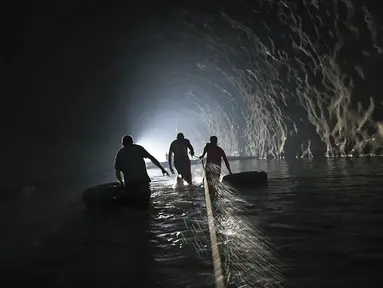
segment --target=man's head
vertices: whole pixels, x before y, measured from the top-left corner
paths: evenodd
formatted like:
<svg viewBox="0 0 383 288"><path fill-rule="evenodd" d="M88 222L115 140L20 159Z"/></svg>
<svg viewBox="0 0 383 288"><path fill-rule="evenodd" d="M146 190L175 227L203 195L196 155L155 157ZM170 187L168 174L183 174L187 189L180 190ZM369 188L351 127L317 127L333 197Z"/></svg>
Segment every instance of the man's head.
<svg viewBox="0 0 383 288"><path fill-rule="evenodd" d="M210 143L214 145L218 145L217 144L218 141L217 136L211 136L210 139Z"/></svg>
<svg viewBox="0 0 383 288"><path fill-rule="evenodd" d="M131 135L127 135L123 137L122 140L122 144L125 148L125 146L133 144L133 137Z"/></svg>
<svg viewBox="0 0 383 288"><path fill-rule="evenodd" d="M184 139L184 134L182 133L178 133L177 135L177 139Z"/></svg>

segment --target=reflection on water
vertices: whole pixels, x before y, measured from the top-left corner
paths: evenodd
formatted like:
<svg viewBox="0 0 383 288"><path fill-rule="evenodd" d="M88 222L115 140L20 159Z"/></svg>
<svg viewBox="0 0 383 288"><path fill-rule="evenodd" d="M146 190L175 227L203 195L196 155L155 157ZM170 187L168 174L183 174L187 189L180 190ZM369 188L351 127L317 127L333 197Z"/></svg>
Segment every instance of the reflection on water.
<svg viewBox="0 0 383 288"><path fill-rule="evenodd" d="M291 162L280 160L259 161L253 160L231 162L233 172L249 170L265 170L269 176L269 187L263 190L243 191L220 190L220 199L216 207L216 219L218 223L220 245L226 274L233 287L246 284L250 287L380 287L378 279L383 256L381 227L383 223L383 199L381 191L383 169L383 158L359 158L355 159L301 159ZM82 287L86 284L95 287L133 287L131 283L140 283L140 287L211 287L213 280L208 230L204 198L201 167L197 165L194 169L195 186L177 185L175 179L160 176L160 171L151 170L153 194L153 206L149 213L126 209L93 213L86 211L78 204L54 217L20 217L21 208L14 208L14 220L8 222L6 236L2 238L0 257L3 269L2 280L12 280L14 285L33 287ZM39 205L41 211L50 205L40 200ZM61 197L62 204L69 201Z"/></svg>

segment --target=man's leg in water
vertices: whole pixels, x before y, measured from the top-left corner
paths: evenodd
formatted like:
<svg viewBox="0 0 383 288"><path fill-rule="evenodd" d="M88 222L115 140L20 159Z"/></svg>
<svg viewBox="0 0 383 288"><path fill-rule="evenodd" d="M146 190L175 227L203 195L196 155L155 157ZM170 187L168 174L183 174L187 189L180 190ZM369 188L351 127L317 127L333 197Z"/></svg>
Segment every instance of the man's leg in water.
<svg viewBox="0 0 383 288"><path fill-rule="evenodd" d="M174 160L174 164L175 168L176 169L179 176L181 176L181 179L184 179L184 177L182 169L182 162L181 164L179 160Z"/></svg>
<svg viewBox="0 0 383 288"><path fill-rule="evenodd" d="M181 175L182 179L186 181L188 184L192 184L191 165L190 159L188 158L184 159L180 160L182 161L176 160L178 161L174 163L175 165L175 167L179 175Z"/></svg>
<svg viewBox="0 0 383 288"><path fill-rule="evenodd" d="M185 181L189 184L191 185L192 183L191 165L190 159L188 158L186 159L185 160L184 168L185 174Z"/></svg>

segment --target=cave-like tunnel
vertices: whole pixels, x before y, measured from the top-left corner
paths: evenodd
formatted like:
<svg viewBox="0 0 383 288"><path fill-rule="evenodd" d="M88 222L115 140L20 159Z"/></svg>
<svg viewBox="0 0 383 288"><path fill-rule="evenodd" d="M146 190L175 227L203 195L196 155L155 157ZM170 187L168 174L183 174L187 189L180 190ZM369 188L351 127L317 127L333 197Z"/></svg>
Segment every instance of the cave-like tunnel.
<svg viewBox="0 0 383 288"><path fill-rule="evenodd" d="M381 90L383 59L383 25L382 0L186 0L138 1L52 0L48 1L8 1L3 6L2 52L0 62L2 73L0 203L0 282L3 287L85 287L164 287L297 287L381 287L383 205L382 188L383 164L381 156L383 145L383 115ZM187 154L188 142L181 139L176 163L165 163L169 147L180 131L189 139L198 157L206 146L207 156L193 159ZM212 135L217 135L219 147L206 145ZM141 147L133 144L129 136L124 146L121 140L129 133ZM151 169L149 160L160 169Z"/></svg>
<svg viewBox="0 0 383 288"><path fill-rule="evenodd" d="M228 155L244 155L265 158L328 156L343 156L359 154L379 154L382 146L381 105L376 87L379 82L382 49L379 13L373 13L377 8L373 1L362 4L351 1L336 1L332 4L318 1L288 4L282 1L244 1L235 4L229 1L204 5L185 1L177 5L155 5L149 9L139 6L126 10L113 5L107 8L94 4L53 6L50 13L36 16L42 7L35 3L18 21L20 30L28 21L36 23L18 36L10 35L9 75L16 76L8 83L16 97L10 97L8 111L14 120L5 132L14 143L27 137L29 144L20 157L28 157L33 163L39 163L39 153L46 153L78 167L109 165L123 135L130 134L162 161L177 132L183 132L200 152L211 135L216 135ZM12 50L19 43L25 47Z"/></svg>

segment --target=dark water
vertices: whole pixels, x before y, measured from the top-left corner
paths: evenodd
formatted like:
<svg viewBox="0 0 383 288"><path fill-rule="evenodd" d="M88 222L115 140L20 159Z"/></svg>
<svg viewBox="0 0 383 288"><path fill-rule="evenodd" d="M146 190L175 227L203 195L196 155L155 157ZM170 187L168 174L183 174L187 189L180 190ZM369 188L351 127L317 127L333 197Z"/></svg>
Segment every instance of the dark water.
<svg viewBox="0 0 383 288"><path fill-rule="evenodd" d="M151 171L153 182L153 206L149 213L127 209L92 213L83 209L80 198L84 183L48 193L36 191L19 199L1 203L1 283L3 287L82 287L86 285L94 287L213 287L212 265L203 190L199 185L202 181L200 166L195 166L195 188L175 187L175 180L159 176L159 170ZM379 158L298 160L291 162L281 160L259 161L249 160L232 162L233 171L263 170L269 173L269 189L263 190L221 192L226 204L219 207L220 219L231 217L238 224L237 228L221 223L220 235L230 231L229 235L218 238L230 244L220 244L225 271L234 274L246 269L241 281L249 287L375 287L380 287L379 274L383 256L383 202L382 189L383 159ZM95 183L113 180L106 178L89 181ZM239 287L239 280L229 286Z"/></svg>

